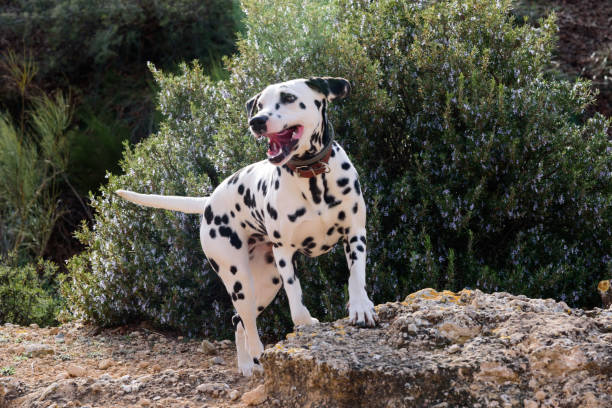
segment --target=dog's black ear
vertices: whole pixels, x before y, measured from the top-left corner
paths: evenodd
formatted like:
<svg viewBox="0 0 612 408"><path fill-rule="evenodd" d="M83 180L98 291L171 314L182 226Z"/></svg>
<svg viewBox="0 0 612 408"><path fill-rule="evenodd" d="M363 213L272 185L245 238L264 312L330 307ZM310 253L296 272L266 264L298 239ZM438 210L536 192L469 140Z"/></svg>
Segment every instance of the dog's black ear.
<svg viewBox="0 0 612 408"><path fill-rule="evenodd" d="M246 102L246 108L248 119L249 120L251 119L255 112L257 105L258 100L261 94L262 93L259 93L253 97Z"/></svg>
<svg viewBox="0 0 612 408"><path fill-rule="evenodd" d="M311 88L325 95L326 99L330 101L337 99L345 99L350 93L351 87L349 81L343 78L323 77L312 77L306 80L306 84Z"/></svg>

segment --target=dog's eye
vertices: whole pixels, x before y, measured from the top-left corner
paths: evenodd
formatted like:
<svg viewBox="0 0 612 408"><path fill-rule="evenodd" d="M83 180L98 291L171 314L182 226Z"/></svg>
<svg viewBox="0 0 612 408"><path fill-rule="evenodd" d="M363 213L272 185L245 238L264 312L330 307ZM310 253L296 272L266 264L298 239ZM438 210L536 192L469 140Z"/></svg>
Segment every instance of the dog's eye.
<svg viewBox="0 0 612 408"><path fill-rule="evenodd" d="M280 99L281 103L286 104L288 104L293 102L298 98L294 95L282 92L280 94Z"/></svg>

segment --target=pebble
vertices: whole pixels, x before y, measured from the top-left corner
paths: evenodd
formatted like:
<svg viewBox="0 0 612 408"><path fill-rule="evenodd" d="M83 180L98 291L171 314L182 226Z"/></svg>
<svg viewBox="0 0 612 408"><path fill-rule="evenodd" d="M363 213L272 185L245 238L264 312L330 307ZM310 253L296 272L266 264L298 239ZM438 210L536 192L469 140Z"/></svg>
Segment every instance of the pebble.
<svg viewBox="0 0 612 408"><path fill-rule="evenodd" d="M54 338L56 343L64 343L65 341L65 337L63 333L58 333Z"/></svg>
<svg viewBox="0 0 612 408"><path fill-rule="evenodd" d="M17 345L10 348L9 351L10 352L17 355L22 354L25 352L25 347L21 345Z"/></svg>
<svg viewBox="0 0 612 408"><path fill-rule="evenodd" d="M147 407L151 406L151 400L144 398L142 399L140 399L138 403L141 407Z"/></svg>
<svg viewBox="0 0 612 408"><path fill-rule="evenodd" d="M151 366L151 370L155 373L159 373L161 370L161 366L158 364L153 364L155 365Z"/></svg>
<svg viewBox="0 0 612 408"><path fill-rule="evenodd" d="M229 390L229 386L225 383L205 383L201 384L196 387L196 391L200 393L217 394L218 396L219 392Z"/></svg>
<svg viewBox="0 0 612 408"><path fill-rule="evenodd" d="M51 355L55 353L54 349L50 346L46 344L30 344L25 346L25 353L30 357L41 357L47 355Z"/></svg>
<svg viewBox="0 0 612 408"><path fill-rule="evenodd" d="M84 367L74 364L69 364L66 370L68 374L72 377L82 377L86 376L87 372L87 371Z"/></svg>
<svg viewBox="0 0 612 408"><path fill-rule="evenodd" d="M102 370L106 370L107 369L113 365L113 360L109 359L103 359L105 360L101 360L98 364L98 369Z"/></svg>
<svg viewBox="0 0 612 408"><path fill-rule="evenodd" d="M241 401L248 406L257 405L263 403L267 398L267 394L263 383L256 388L246 393L242 396Z"/></svg>
<svg viewBox="0 0 612 408"><path fill-rule="evenodd" d="M35 329L39 329L39 325L35 323L33 323L29 325L30 328Z"/></svg>
<svg viewBox="0 0 612 408"><path fill-rule="evenodd" d="M238 390L234 390L230 392L229 396L231 401L233 401L237 400L240 396L240 394Z"/></svg>
<svg viewBox="0 0 612 408"><path fill-rule="evenodd" d="M459 345L456 344L452 344L447 350L447 351L449 354L453 354L459 351L460 349Z"/></svg>
<svg viewBox="0 0 612 408"><path fill-rule="evenodd" d="M200 347L201 351L206 355L216 355L217 353L217 349L215 345L211 342L207 340L203 340Z"/></svg>
<svg viewBox="0 0 612 408"><path fill-rule="evenodd" d="M222 365L226 363L225 362L223 358L219 356L215 356L217 357L214 357L212 361L213 361L214 364Z"/></svg>
<svg viewBox="0 0 612 408"><path fill-rule="evenodd" d="M103 374L99 377L97 378L101 381L107 382L112 380L112 378L108 373L104 373L106 374Z"/></svg>

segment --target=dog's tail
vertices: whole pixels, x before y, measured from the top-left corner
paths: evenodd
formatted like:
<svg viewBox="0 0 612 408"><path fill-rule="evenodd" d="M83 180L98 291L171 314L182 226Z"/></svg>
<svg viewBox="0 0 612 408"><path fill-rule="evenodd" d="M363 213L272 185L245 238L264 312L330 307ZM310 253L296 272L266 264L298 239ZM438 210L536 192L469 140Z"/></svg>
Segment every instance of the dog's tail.
<svg viewBox="0 0 612 408"><path fill-rule="evenodd" d="M168 196L136 193L131 191L123 190L116 190L115 193L126 200L145 206L183 212L183 213L200 214L204 213L205 207L209 197L194 197Z"/></svg>

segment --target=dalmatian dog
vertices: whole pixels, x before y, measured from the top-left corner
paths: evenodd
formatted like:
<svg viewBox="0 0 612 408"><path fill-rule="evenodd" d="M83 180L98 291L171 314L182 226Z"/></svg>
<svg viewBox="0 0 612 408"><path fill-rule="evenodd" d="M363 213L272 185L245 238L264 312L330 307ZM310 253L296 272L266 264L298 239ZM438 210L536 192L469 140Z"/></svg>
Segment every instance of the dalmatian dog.
<svg viewBox="0 0 612 408"><path fill-rule="evenodd" d="M205 198L150 195L121 190L115 192L125 199L141 205L203 215L200 232L201 244L210 264L222 280L237 312L233 317L239 369L245 376L250 376L254 370L261 370L259 359L263 349L256 326L256 318L273 299L282 285L287 295L294 325L309 325L319 323L302 303L302 293L294 262L298 252L313 258L326 253L342 238L350 273L348 282L349 302L347 306L351 323L361 326L375 326L378 319L365 288L366 250L366 209L357 173L346 153L333 139L334 134L325 112L330 101L347 97L350 91L350 82L341 78L318 77L293 80L268 86L246 103L250 129L255 138L268 141L267 159L247 166L223 181L210 196Z"/></svg>

